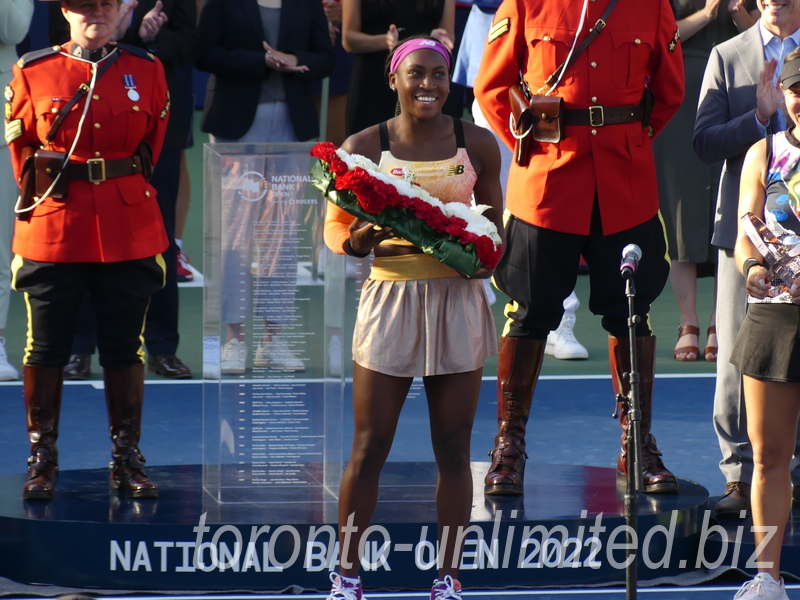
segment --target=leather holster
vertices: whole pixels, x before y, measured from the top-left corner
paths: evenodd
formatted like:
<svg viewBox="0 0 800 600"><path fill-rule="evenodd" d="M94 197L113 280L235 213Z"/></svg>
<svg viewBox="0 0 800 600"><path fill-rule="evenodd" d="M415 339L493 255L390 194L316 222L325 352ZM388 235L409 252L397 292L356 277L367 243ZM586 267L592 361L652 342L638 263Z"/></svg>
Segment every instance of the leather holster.
<svg viewBox="0 0 800 600"><path fill-rule="evenodd" d="M27 146L22 149L20 160L22 167L20 173L20 198L18 205L18 210L29 208L34 204L35 188L34 157L35 147ZM16 213L16 218L20 220L27 221L30 219L32 210Z"/></svg>
<svg viewBox="0 0 800 600"><path fill-rule="evenodd" d="M564 123L562 118L564 102L562 97L556 96L528 95L520 84L509 89L509 98L512 115L512 131L516 139L515 150L515 162L520 166L527 166L530 160L531 149L531 140L550 143L558 143L564 139Z"/></svg>

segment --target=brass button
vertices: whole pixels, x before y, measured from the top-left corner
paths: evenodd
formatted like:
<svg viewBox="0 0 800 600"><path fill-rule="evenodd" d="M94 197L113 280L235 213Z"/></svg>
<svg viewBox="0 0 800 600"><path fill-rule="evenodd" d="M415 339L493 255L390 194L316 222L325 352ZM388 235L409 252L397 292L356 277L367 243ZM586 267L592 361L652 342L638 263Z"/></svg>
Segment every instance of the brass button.
<svg viewBox="0 0 800 600"><path fill-rule="evenodd" d="M51 109L51 113L56 114L59 112L59 109L55 107L54 107L52 108Z"/></svg>
<svg viewBox="0 0 800 600"><path fill-rule="evenodd" d="M133 107L132 107L134 111L139 111L139 109L138 105L133 105Z"/></svg>
<svg viewBox="0 0 800 600"><path fill-rule="evenodd" d="M598 97L594 96L591 98L591 102L593 103L597 103L597 98Z"/></svg>
<svg viewBox="0 0 800 600"><path fill-rule="evenodd" d="M101 124L99 123L95 123L94 126L96 129L100 129L101 128Z"/></svg>
<svg viewBox="0 0 800 600"><path fill-rule="evenodd" d="M93 100L98 100L100 99L99 95L95 94L92 97Z"/></svg>
<svg viewBox="0 0 800 600"><path fill-rule="evenodd" d="M591 131L591 135L597 135L597 131L596 129L592 129Z"/></svg>
<svg viewBox="0 0 800 600"><path fill-rule="evenodd" d="M549 36L544 36L543 38L543 42L544 41L548 42L551 41L551 37Z"/></svg>
<svg viewBox="0 0 800 600"><path fill-rule="evenodd" d="M145 196L148 197L152 196L151 195L150 192L146 190L145 192Z"/></svg>
<svg viewBox="0 0 800 600"><path fill-rule="evenodd" d="M634 41L634 43L638 45L639 44L641 44L641 40L638 38L637 37Z"/></svg>
<svg viewBox="0 0 800 600"><path fill-rule="evenodd" d="M596 68L597 67L597 63L593 61L590 63L592 68Z"/></svg>
<svg viewBox="0 0 800 600"><path fill-rule="evenodd" d="M96 182L91 182L95 185L100 185L100 182L94 181Z"/></svg>
<svg viewBox="0 0 800 600"><path fill-rule="evenodd" d="M95 157L100 157L101 155L102 154L98 151L97 150L94 154Z"/></svg>

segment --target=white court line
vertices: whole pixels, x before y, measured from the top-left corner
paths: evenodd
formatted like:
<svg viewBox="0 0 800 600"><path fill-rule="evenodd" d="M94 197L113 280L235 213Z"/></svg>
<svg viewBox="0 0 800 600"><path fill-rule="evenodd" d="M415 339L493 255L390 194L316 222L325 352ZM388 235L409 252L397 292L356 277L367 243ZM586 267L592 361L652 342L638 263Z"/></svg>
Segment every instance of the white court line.
<svg viewBox="0 0 800 600"><path fill-rule="evenodd" d="M282 378L280 379L230 379L222 380L224 384L237 383L285 383L289 382L296 383L323 383L327 381L335 382L339 379L309 378ZM603 374L591 374L587 375L541 375L538 380L558 381L583 380L610 380L612 376ZM195 385L205 383L214 384L216 380L191 379L177 380L158 380L146 379L145 385ZM655 379L685 379L716 378L716 373L693 373L687 374L667 373L657 374ZM63 385L90 385L96 389L104 389L103 380L88 380L86 381L65 381ZM0 387L7 386L22 386L22 380L15 381L0 381ZM496 376L484 376L481 381L496 381ZM348 377L344 382L352 384L352 378ZM420 377L415 380L421 381Z"/></svg>

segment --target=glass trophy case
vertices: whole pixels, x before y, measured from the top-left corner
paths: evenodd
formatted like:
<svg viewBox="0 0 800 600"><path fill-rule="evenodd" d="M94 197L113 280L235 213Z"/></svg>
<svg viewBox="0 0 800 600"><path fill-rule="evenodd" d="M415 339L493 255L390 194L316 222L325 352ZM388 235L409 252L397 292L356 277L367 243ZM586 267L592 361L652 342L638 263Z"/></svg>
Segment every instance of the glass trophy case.
<svg viewBox="0 0 800 600"><path fill-rule="evenodd" d="M206 144L204 148L205 256L203 379L203 488L218 503L279 503L336 501L343 467L344 353L350 356L344 337L345 257L331 253L323 242L324 200L310 182L309 171L315 159L308 155L313 143L277 144Z"/></svg>

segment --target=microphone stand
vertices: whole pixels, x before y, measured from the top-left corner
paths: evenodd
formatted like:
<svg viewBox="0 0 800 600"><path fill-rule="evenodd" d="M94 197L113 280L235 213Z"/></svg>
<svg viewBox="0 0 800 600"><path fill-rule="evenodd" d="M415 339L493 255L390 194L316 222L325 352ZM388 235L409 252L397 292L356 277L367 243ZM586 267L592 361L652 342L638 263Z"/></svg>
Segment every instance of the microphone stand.
<svg viewBox="0 0 800 600"><path fill-rule="evenodd" d="M626 465L627 471L626 492L624 498L624 516L628 529L626 535L627 540L626 561L626 600L637 600L637 576L638 550L634 544L634 536L638 537L639 490L643 489L641 446L641 412L639 390L640 377L638 370L636 344L636 326L641 319L634 311L634 300L636 293L631 268L622 269L622 276L626 282L626 296L628 300L628 320L630 363L630 371L622 376L629 382L629 392L627 398L621 396L617 398L625 402L628 408Z"/></svg>

